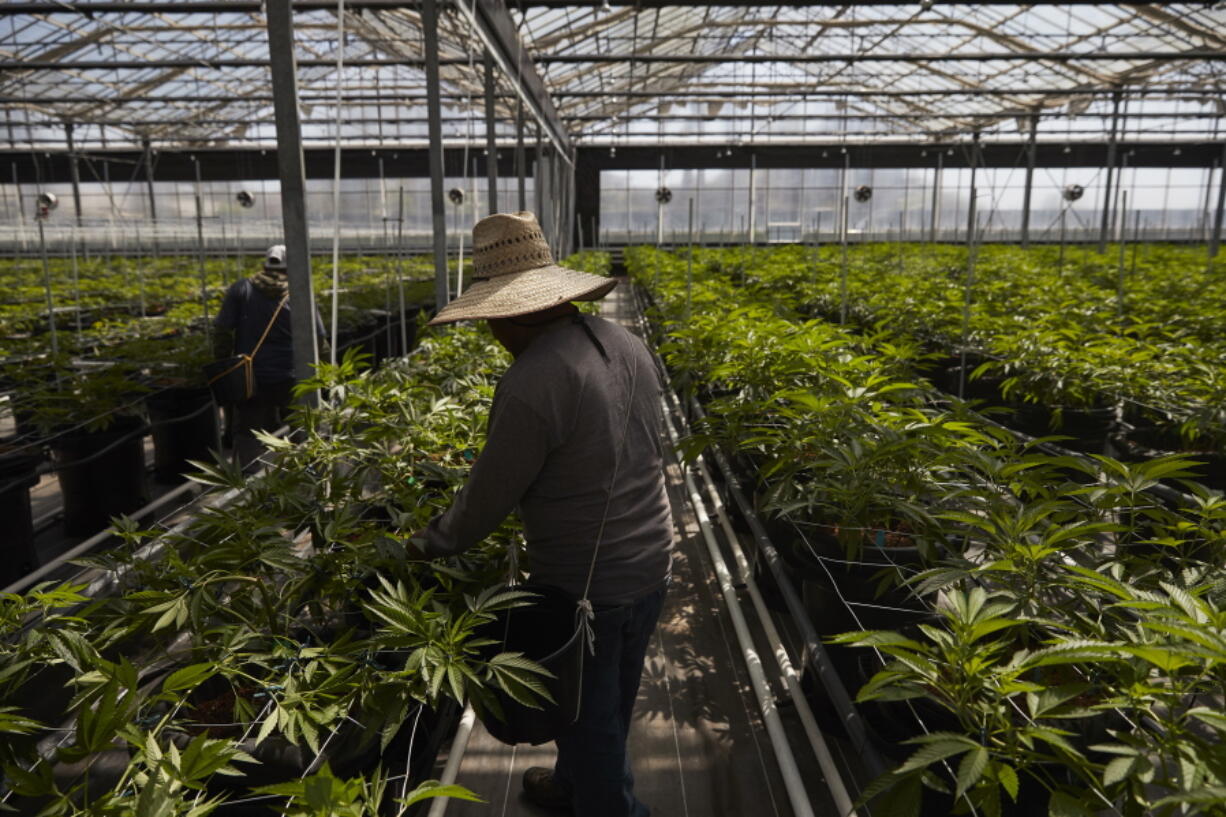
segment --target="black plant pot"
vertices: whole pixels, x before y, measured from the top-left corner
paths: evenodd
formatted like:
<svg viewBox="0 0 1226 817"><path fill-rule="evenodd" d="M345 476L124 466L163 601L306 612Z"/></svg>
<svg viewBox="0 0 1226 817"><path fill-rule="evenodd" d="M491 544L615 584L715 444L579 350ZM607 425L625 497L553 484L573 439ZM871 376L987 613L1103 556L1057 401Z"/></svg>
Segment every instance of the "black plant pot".
<svg viewBox="0 0 1226 817"><path fill-rule="evenodd" d="M183 711L188 719L197 718L201 712L208 711L223 717L224 725L210 726L208 718L199 722L193 731L236 740L239 747L257 760L258 764L236 763L236 768L243 772L243 777L215 777L209 785L228 790L242 790L301 778L312 766L317 770L326 762L338 777L349 777L370 767L378 757L378 734L362 726L360 714L353 720L345 719L322 748L319 763L315 763L316 753L308 747L293 743L276 733L257 743L254 729L231 723L230 708L233 704L234 694L231 682L221 676L213 676L194 688ZM180 732L173 738L181 749L197 735ZM254 702L258 710L264 699L258 697ZM321 735L321 744L327 735ZM220 700L222 705L213 705Z"/></svg>
<svg viewBox="0 0 1226 817"><path fill-rule="evenodd" d="M1196 467L1197 475L1195 479L1209 487L1219 490L1226 490L1226 451L1194 442L1188 443L1181 438L1177 427L1144 424L1127 433L1122 440L1126 455L1131 458L1142 459L1169 454L1175 454L1204 464Z"/></svg>
<svg viewBox="0 0 1226 817"><path fill-rule="evenodd" d="M186 480L184 473L193 470L188 460L212 461L212 450L221 450L217 412L209 388L171 388L146 398L151 422L155 461L155 476L159 481L177 483Z"/></svg>
<svg viewBox="0 0 1226 817"><path fill-rule="evenodd" d="M919 549L912 546L896 546L891 540L895 535L882 531L866 538L849 559L845 548L832 531L815 528L806 533L809 545L781 547L780 551L799 584L804 605L818 635L824 638L855 630L899 630L936 617L930 606L899 581L924 564ZM878 668L866 668L861 659L865 649L840 645L828 645L827 651L846 688L854 695ZM813 553L824 558L819 564Z"/></svg>
<svg viewBox="0 0 1226 817"><path fill-rule="evenodd" d="M1065 408L1058 414L1046 405L1026 404L1015 409L1009 421L1012 428L1035 437L1058 435L1068 438L1057 444L1072 450L1089 454L1102 454L1108 450L1108 442L1112 437L1117 424L1114 408Z"/></svg>
<svg viewBox="0 0 1226 817"><path fill-rule="evenodd" d="M55 438L50 443L52 458L60 484L64 515L64 534L70 536L89 536L105 528L113 516L134 511L149 502L144 455L143 438L146 426L139 418L119 417L107 430L91 432L78 431Z"/></svg>
<svg viewBox="0 0 1226 817"><path fill-rule="evenodd" d="M34 535L29 494L29 489L40 480L36 471L42 457L26 449L18 448L9 453L0 450L0 516L5 528L5 545L0 563L0 587L4 587L28 574L38 566L38 560L34 545Z"/></svg>

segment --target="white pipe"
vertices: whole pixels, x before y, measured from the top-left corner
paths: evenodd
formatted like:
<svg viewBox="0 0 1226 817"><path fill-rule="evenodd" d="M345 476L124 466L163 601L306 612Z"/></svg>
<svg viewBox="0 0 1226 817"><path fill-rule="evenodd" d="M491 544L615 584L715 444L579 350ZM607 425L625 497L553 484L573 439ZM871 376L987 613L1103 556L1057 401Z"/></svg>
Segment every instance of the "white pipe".
<svg viewBox="0 0 1226 817"><path fill-rule="evenodd" d="M721 553L704 506L695 486L690 470L683 467L684 480L720 585L762 714L769 738L773 747L795 817L815 817L798 767L789 743L767 679L738 599L733 580ZM671 422L669 407L662 396L660 402L666 420L665 426L671 441L676 445L678 441Z"/></svg>
<svg viewBox="0 0 1226 817"><path fill-rule="evenodd" d="M732 528L725 506L716 489L701 456L696 459L696 465L729 544L741 578L747 589L765 633L767 641L771 644L785 683L814 753L825 777L839 815L851 817L856 814L854 805L831 753L822 735L807 699L800 685L800 676L796 671L753 577L753 573L737 535Z"/></svg>
<svg viewBox="0 0 1226 817"><path fill-rule="evenodd" d="M469 703L464 710L445 765L440 781L441 785L450 785L455 783L462 761L476 718L474 708ZM450 797L438 797L433 799L427 817L443 817Z"/></svg>

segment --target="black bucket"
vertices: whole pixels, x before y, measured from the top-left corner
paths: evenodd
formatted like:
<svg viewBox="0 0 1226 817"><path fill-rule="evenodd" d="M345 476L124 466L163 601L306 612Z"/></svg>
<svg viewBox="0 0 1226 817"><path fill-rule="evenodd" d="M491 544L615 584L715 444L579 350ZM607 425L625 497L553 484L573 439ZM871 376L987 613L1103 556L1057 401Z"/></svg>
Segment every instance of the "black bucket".
<svg viewBox="0 0 1226 817"><path fill-rule="evenodd" d="M172 388L147 398L146 402L151 420L155 460L155 473L158 480L167 483L178 483L187 480L184 474L195 470L188 460L211 462L213 458L211 450L220 450L217 414L209 388Z"/></svg>
<svg viewBox="0 0 1226 817"><path fill-rule="evenodd" d="M28 453L30 449L8 452L0 449L0 519L4 519L7 530L7 539L0 564L0 586L5 586L20 579L38 567L39 561L34 546L34 534L29 493L29 489L40 481L36 470L41 461L41 454Z"/></svg>
<svg viewBox="0 0 1226 817"><path fill-rule="evenodd" d="M530 592L539 597L529 605L499 612L497 619L481 628L478 635L498 642L486 648L484 656L487 660L500 652L518 652L541 665L555 677L539 677L555 702L541 701L540 708L531 708L520 704L499 689L490 689L502 709L502 719L492 712L480 712L486 730L498 740L509 745L524 743L536 745L552 741L577 718L580 704L584 653L584 640L577 625L575 601L561 589L546 585L524 584L512 589Z"/></svg>
<svg viewBox="0 0 1226 817"><path fill-rule="evenodd" d="M82 431L56 438L50 444L60 486L64 513L64 533L68 536L89 536L107 528L112 516L136 511L149 501L146 479L143 440L145 424L137 418L119 417L106 431L88 432Z"/></svg>

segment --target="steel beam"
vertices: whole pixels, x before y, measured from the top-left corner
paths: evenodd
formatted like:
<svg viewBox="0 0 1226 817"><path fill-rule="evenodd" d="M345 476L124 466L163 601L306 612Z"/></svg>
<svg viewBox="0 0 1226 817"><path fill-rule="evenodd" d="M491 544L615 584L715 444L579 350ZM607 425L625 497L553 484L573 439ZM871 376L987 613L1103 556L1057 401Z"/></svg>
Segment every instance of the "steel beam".
<svg viewBox="0 0 1226 817"><path fill-rule="evenodd" d="M297 93L297 74L294 56L293 16L290 0L267 0L267 27L278 139L277 159L289 282L289 295L295 378L301 380L311 377L318 360L316 313L311 274L304 163ZM318 396L310 395L307 400L314 403Z"/></svg>
<svg viewBox="0 0 1226 817"><path fill-rule="evenodd" d="M1010 62L1082 62L1115 61L1159 62L1172 61L1226 61L1226 50L1192 49L1184 51L1090 52L985 52L903 53L871 52L859 53L751 54L728 55L722 54L548 54L531 57L520 53L521 78L539 113L547 119L556 114L546 89L533 64L601 64L631 62L649 64L677 64L779 63L790 64L904 62L910 63L971 62L1005 61ZM0 62L0 71L54 70L59 71L177 69L208 68L214 69L262 67L268 64L265 60L228 58L224 59L202 57L192 59L160 60L78 60L69 62L52 60L7 60ZM345 61L354 67L423 66L422 58L359 58ZM502 23L487 30L495 49L504 49L506 64L514 71L514 57L521 47L517 37L510 46L497 42ZM499 8L512 34L515 30L504 7L495 0L478 0L478 20L488 6L496 19ZM335 67L335 60L313 59L299 60L298 67ZM468 65L468 58L439 58L438 65ZM535 83L528 76L538 77Z"/></svg>
<svg viewBox="0 0 1226 817"><path fill-rule="evenodd" d="M1209 240L1209 255L1211 259L1219 254L1222 239L1224 218L1226 218L1226 141L1223 145L1221 161L1219 163L1219 184L1213 230Z"/></svg>
<svg viewBox="0 0 1226 817"><path fill-rule="evenodd" d="M447 304L449 299L449 286L447 260L447 245L444 191L443 155L438 47L438 5L436 0L421 0L421 20L426 60L426 74L429 144L429 163L431 183L431 200L433 247L435 270L435 309L441 311Z"/></svg>
<svg viewBox="0 0 1226 817"><path fill-rule="evenodd" d="M859 121L918 121L945 120L963 123L961 127L983 126L982 120L1006 120L1015 118L1013 114L993 113L866 114L851 116L840 114L781 114L771 116L775 122L843 121L848 119ZM75 124L117 127L158 126L170 125L227 127L242 124L270 124L253 122L250 117L226 117L194 118L188 114L178 118L158 119L135 116L108 118L103 116L74 118ZM1220 120L1222 115L1214 111L1189 111L1185 113L1168 112L1124 114L1122 120ZM634 119L649 121L734 121L750 119L754 116L747 112L711 117L703 114L683 115L633 115ZM341 117L340 124L421 124L421 116ZM562 116L567 122L605 122L609 116L596 114ZM27 127L50 127L60 123L59 119L48 115L46 119L32 119L21 124ZM1113 119L1112 113L1099 111L1080 114L1074 118L1097 119ZM333 118L305 120L303 125L333 126L337 120ZM1068 120L1067 112L1050 111L1034 117ZM469 123L472 117L442 117L442 123ZM581 134L587 138L610 135L607 130ZM487 118L487 127L492 129L497 123ZM693 136L707 136L710 132L696 131ZM938 130L945 131L955 126L946 126Z"/></svg>
<svg viewBox="0 0 1226 817"><path fill-rule="evenodd" d="M138 2L88 0L69 4L59 2L15 2L0 6L0 16L74 13L86 16L107 13L193 14L198 13L261 13L265 3L236 0L193 0L189 3L181 0L145 0ZM633 7L637 9L679 7L710 7L708 0L609 0L606 5L612 7ZM346 0L349 8L375 10L406 8L415 9L423 6L420 0ZM557 8L573 9L579 4L572 0L519 0L516 5L523 8ZM337 3L326 0L293 0L293 11L335 10ZM825 0L787 0L772 5L783 7L829 6ZM720 0L719 6L760 8L762 4L749 0ZM1072 0L1072 2L1032 2L1030 6L1098 5L1087 0ZM974 5L994 5L1017 6L1016 2L1001 0L988 0ZM869 0L855 5L898 5L884 0ZM970 5L955 2L940 4L944 6Z"/></svg>
<svg viewBox="0 0 1226 817"><path fill-rule="evenodd" d="M519 212L527 209L526 194L526 159L524 141L524 109L522 99L517 102L516 125L515 164L515 170L517 177L517 208Z"/></svg>
<svg viewBox="0 0 1226 817"><path fill-rule="evenodd" d="M492 215L499 211L497 191L497 182L498 176L497 165L496 115L494 98L495 80L495 65L493 57L487 49L484 55L484 107L486 138L486 152L488 213Z"/></svg>
<svg viewBox="0 0 1226 817"><path fill-rule="evenodd" d="M904 91L862 88L835 91L803 88L772 90L767 89L648 91L557 91L551 95L556 99L654 99L665 97L674 104L690 100L761 98L786 100L842 98L851 95L865 98L1037 96L1060 97L1106 95L1112 93L1114 88L1034 88L920 89ZM227 102L272 102L272 94L182 96L178 95L140 95L105 98L78 95L36 96L0 95L1 105L82 105L145 103L188 104ZM1209 93L1226 93L1226 86L1204 89L1173 86L1137 86L1128 91L1135 98L1154 97L1183 99L1199 102ZM427 96L415 94L359 94L345 95L346 103L424 103ZM299 101L324 103L334 101L334 94L302 94ZM470 94L440 93L440 100L465 102L472 98ZM517 99L517 94L496 92L495 99ZM1083 116L1095 115L1087 112Z"/></svg>
<svg viewBox="0 0 1226 817"><path fill-rule="evenodd" d="M152 149L150 139L144 137L141 141L142 147L143 163L151 221L155 226L158 221L154 188Z"/></svg>
<svg viewBox="0 0 1226 817"><path fill-rule="evenodd" d="M579 147L576 159L593 170L658 169L662 155L670 168L748 168L750 148L729 148L727 141L685 142L663 145L618 145L616 157L609 155L608 147ZM158 151L157 178L160 182L194 181L194 167L189 157L200 156L204 181L271 179L278 178L277 151L271 146L234 148L211 145L187 149L163 147ZM874 168L933 167L938 151L949 168L967 166L958 142L917 139L913 141L847 145L855 167ZM398 177L429 177L429 147L423 142L413 146L347 144L342 154L347 178L378 178L378 160L382 158ZM1157 135L1147 141L1129 140L1129 167L1207 168L1215 165L1222 152L1221 136L1211 142L1186 140L1172 142ZM843 166L838 141L759 142L753 146L758 168L835 168ZM13 150L0 150L0 164L13 163L21 184L33 185L37 182L70 184L71 177L68 153L62 149L31 151L28 146ZM1101 141L1040 141L1036 146L1036 168L1105 167L1107 145ZM982 167L1018 168L1018 156L1025 156L1026 140L983 141ZM142 153L134 148L89 150L76 146L82 162L128 167L127 175L142 159ZM330 144L303 147L307 178L332 178L334 146ZM499 175L508 179L515 171L510 140L503 140ZM464 148L458 144L445 148L446 167L459 161ZM525 174L532 174L532 130L526 130ZM592 175L585 171L578 182L585 198Z"/></svg>
<svg viewBox="0 0 1226 817"><path fill-rule="evenodd" d="M1029 129L1026 154L1027 158L1027 164L1024 184L1021 235L1021 249L1029 249L1030 226L1032 203L1033 183L1037 153L1036 147L1039 113L1032 113L1029 119Z"/></svg>
<svg viewBox="0 0 1226 817"><path fill-rule="evenodd" d="M82 208L80 188L79 158L75 150L73 133L74 129L74 124L70 122L64 124L66 143L69 156L73 200L76 223L78 227L82 226Z"/></svg>
<svg viewBox="0 0 1226 817"><path fill-rule="evenodd" d="M504 0L474 0L472 8L466 3L458 3L456 9L469 19L486 48L507 77L513 80L519 93L537 120L542 124L555 147L568 161L573 149L569 133L559 116L550 92L534 63L538 61L528 54L519 36L517 28Z"/></svg>
<svg viewBox="0 0 1226 817"><path fill-rule="evenodd" d="M735 63L831 63L896 62L923 63L956 61L961 62L1007 61L1012 62L1151 61L1186 60L1226 60L1226 51L1214 49L1190 49L1185 51L1087 52L1068 51L1028 52L1004 51L959 51L928 53L892 53L888 52L776 54L751 53L731 55L725 54L547 54L535 56L534 62L546 64L575 64L632 62L641 64L670 63L722 64Z"/></svg>
<svg viewBox="0 0 1226 817"><path fill-rule="evenodd" d="M1107 149L1106 169L1107 173L1105 187L1102 200L1102 208L1100 234L1098 248L1100 254L1105 253L1110 224L1113 184L1117 161L1117 147L1119 127L1119 116L1122 97L1122 92L1118 89L1113 92L1113 106L1111 124Z"/></svg>

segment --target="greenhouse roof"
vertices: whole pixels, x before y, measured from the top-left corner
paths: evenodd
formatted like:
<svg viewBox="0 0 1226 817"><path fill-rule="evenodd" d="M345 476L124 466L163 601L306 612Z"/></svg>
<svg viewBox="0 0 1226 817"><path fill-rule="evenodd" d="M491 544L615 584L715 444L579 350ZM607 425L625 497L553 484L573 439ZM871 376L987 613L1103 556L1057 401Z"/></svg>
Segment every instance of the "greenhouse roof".
<svg viewBox="0 0 1226 817"><path fill-rule="evenodd" d="M491 40L477 23L479 10L492 6L507 19L502 46L524 56L517 69L505 58L495 71L496 136L510 142L522 100L562 144L599 145L917 142L971 138L1016 142L1036 123L1038 140L1105 141L1117 112L1122 136L1200 142L1222 138L1226 106L1226 4L1075 5L919 4L900 5L795 3L776 5L638 2L566 4L544 0L463 0L442 6L439 27L444 140L474 143L485 141L483 53ZM241 0L16 3L2 6L3 50L0 89L10 150L64 148L70 131L77 147L134 147L147 139L162 149L201 146L266 147L276 143L265 22L260 3ZM336 2L297 2L295 19L303 134L306 143L360 145L420 147L427 141L424 51L419 2L350 0L339 17ZM538 83L541 99L518 92L520 79Z"/></svg>

